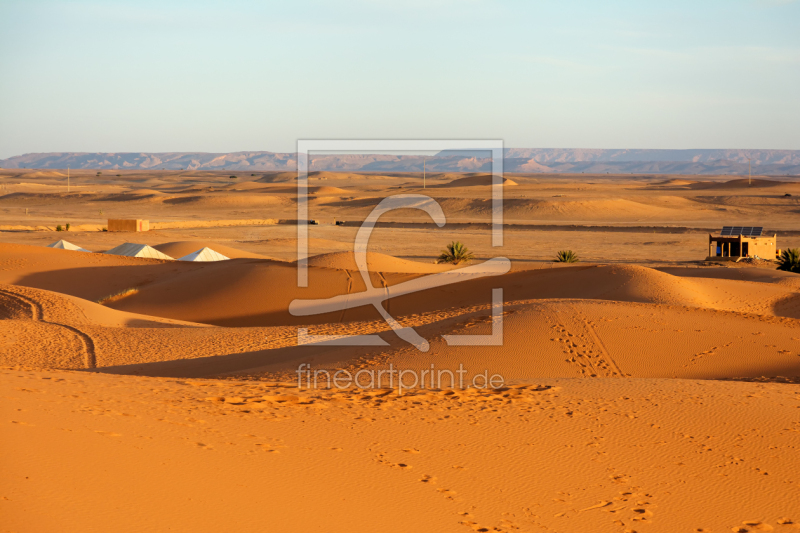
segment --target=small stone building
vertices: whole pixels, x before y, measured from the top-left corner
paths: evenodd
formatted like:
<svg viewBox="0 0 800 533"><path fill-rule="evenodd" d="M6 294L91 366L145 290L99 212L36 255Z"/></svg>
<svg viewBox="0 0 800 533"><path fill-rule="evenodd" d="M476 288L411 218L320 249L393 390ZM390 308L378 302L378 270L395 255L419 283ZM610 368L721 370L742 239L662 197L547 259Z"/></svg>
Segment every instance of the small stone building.
<svg viewBox="0 0 800 533"><path fill-rule="evenodd" d="M769 235L762 235L764 227L744 227L724 226L719 235L709 234L709 247L707 260L738 260L742 258L755 257L772 260L776 257L777 243L777 234Z"/></svg>
<svg viewBox="0 0 800 533"><path fill-rule="evenodd" d="M109 232L140 232L149 231L149 220L135 219L108 219L108 223L107 228Z"/></svg>

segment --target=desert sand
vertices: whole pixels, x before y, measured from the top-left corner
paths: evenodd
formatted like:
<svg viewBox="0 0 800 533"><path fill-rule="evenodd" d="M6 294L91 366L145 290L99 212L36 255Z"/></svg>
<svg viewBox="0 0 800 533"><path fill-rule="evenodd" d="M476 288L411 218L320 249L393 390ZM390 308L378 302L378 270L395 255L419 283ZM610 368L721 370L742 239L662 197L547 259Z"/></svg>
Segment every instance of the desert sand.
<svg viewBox="0 0 800 533"><path fill-rule="evenodd" d="M311 173L308 215L321 224L309 227L308 287L297 284L297 192L291 173L240 173L133 171L73 172L69 193L60 171L5 170L0 173L0 376L3 475L0 479L0 531L412 531L693 532L800 531L800 275L777 271L773 262L705 262L708 234L725 225L766 226L783 249L800 245L796 222L800 185L791 179L669 176L506 175L504 245L491 246L491 188L485 175L428 174L424 190L418 174ZM383 376L365 388L309 387L298 368L351 372L450 370L464 367L464 388L449 381L399 390ZM441 204L449 223L439 229L421 211L403 210L383 215L373 233L363 277L353 255L353 240L363 219L386 195L426 194ZM404 294L403 287L464 268L433 262L447 243L462 241L476 254L472 266L499 256L510 259L510 272ZM371 304L302 317L289 311L292 301L358 296L370 288L387 295L384 311L430 343L422 352L397 335ZM124 242L146 243L175 258L208 247L232 259L204 264L97 254ZM492 289L502 289L502 345L450 346L444 336L492 333ZM312 335L379 335L383 346L299 345L298 327ZM145 233L104 232L106 218L149 218L153 230ZM556 265L552 258L563 248L578 252L580 263ZM96 253L45 248L62 238ZM480 388L482 374L503 378L497 388Z"/></svg>

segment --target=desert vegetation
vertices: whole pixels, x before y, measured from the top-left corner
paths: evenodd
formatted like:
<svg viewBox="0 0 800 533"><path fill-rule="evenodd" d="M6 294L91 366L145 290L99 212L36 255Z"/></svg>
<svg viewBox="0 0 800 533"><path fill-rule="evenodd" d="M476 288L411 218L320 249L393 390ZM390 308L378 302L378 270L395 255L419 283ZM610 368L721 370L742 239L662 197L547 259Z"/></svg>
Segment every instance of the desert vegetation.
<svg viewBox="0 0 800 533"><path fill-rule="evenodd" d="M577 254L571 250L563 250L558 252L556 257L555 262L570 263L574 263L579 261Z"/></svg>
<svg viewBox="0 0 800 533"><path fill-rule="evenodd" d="M792 248L783 251L778 261L779 265L777 270L787 271L789 272L800 273L800 249L796 248Z"/></svg>
<svg viewBox="0 0 800 533"><path fill-rule="evenodd" d="M122 299L128 296L138 293L139 289L134 287L130 287L116 292L107 296L100 298L95 302L102 305L117 301Z"/></svg>
<svg viewBox="0 0 800 533"><path fill-rule="evenodd" d="M451 264L459 264L463 262L468 262L474 259L474 255L464 244L459 241L454 241L447 245L445 250L443 250L436 263Z"/></svg>

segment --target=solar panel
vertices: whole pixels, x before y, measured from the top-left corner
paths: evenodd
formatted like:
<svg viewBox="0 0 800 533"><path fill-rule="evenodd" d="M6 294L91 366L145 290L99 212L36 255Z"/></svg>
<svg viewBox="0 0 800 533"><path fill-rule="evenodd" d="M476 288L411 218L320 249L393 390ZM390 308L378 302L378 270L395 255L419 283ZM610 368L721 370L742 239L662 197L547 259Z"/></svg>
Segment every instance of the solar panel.
<svg viewBox="0 0 800 533"><path fill-rule="evenodd" d="M754 237L761 236L763 232L763 227L740 227L724 226L719 234L722 236L738 236L738 235Z"/></svg>

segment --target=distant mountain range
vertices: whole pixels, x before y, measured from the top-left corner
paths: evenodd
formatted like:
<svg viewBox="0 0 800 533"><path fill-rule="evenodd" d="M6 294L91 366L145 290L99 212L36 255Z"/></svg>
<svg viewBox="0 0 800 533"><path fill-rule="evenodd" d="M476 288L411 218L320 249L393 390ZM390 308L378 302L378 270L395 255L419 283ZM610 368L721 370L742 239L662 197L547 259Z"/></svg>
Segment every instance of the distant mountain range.
<svg viewBox="0 0 800 533"><path fill-rule="evenodd" d="M601 149L509 148L504 150L504 168L505 172L614 174L618 173L722 175L747 175L749 158L752 163L753 174L800 176L800 150L746 150L740 149L688 150ZM125 169L295 171L297 161L296 153L252 152L213 153L191 152L145 153L32 153L0 160L0 168L63 169ZM317 155L310 158L310 170L380 172L414 172L423 170L423 161L430 172L471 172L491 170L491 159L488 152L473 151L444 151L434 156L363 154Z"/></svg>

